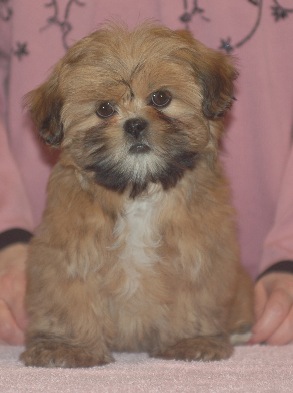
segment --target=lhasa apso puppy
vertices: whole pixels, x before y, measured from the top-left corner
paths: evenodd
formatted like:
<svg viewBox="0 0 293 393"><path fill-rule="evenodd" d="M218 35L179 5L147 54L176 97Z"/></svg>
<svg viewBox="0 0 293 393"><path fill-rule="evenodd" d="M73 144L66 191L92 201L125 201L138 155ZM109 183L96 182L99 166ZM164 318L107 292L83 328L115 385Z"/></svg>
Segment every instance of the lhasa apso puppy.
<svg viewBox="0 0 293 393"><path fill-rule="evenodd" d="M252 283L240 264L233 208L230 203L229 189L218 158L219 144L223 131L223 116L233 101L233 85L237 72L228 56L205 47L185 31L174 31L147 22L133 31L117 25L109 25L76 43L57 64L48 80L25 98L43 141L61 149L60 159L50 176L47 204L43 219L31 244L28 262L28 285L26 302L29 318L25 351L21 357L26 365L49 367L87 367L113 362L112 351L144 351L155 357L188 360L215 360L228 358L232 354L234 342L247 340L253 320L252 303Z"/></svg>

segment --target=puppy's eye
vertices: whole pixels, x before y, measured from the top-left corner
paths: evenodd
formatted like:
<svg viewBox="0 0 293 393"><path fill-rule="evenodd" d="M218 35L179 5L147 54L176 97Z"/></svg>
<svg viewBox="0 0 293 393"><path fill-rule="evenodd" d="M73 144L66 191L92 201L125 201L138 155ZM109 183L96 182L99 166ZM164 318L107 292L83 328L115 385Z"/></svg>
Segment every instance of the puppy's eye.
<svg viewBox="0 0 293 393"><path fill-rule="evenodd" d="M108 102L103 102L101 103L96 111L97 115L102 118L106 118L111 116L115 114L113 113L116 113L115 107L111 103L107 101Z"/></svg>
<svg viewBox="0 0 293 393"><path fill-rule="evenodd" d="M162 108L168 106L172 99L171 93L165 90L160 90L153 93L152 92L151 99L151 104L155 106L155 107Z"/></svg>

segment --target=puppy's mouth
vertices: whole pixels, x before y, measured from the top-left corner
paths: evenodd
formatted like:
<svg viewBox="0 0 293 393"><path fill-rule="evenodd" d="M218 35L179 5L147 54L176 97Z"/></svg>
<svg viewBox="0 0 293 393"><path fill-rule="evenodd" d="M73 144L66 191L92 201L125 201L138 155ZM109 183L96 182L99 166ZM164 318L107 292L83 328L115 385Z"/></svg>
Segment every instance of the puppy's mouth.
<svg viewBox="0 0 293 393"><path fill-rule="evenodd" d="M136 142L138 143L135 143L130 147L129 152L131 154L144 154L148 153L151 149L146 143L140 142Z"/></svg>

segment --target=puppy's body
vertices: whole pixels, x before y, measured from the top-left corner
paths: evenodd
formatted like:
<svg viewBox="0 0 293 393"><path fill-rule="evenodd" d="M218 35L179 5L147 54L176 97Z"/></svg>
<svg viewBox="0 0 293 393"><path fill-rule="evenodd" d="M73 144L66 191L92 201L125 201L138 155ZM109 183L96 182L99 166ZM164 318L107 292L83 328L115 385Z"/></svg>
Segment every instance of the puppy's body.
<svg viewBox="0 0 293 393"><path fill-rule="evenodd" d="M153 356L191 360L196 359L208 360L226 358L232 353L230 335L247 333L252 323L252 296L251 283L239 263L239 255L235 232L234 214L230 205L228 188L217 157L218 143L222 130L221 116L230 105L235 71L224 56L208 50L184 33L172 32L168 29L146 25L131 33L116 27L98 32L75 45L57 66L51 78L29 97L30 107L44 139L51 144L61 144L62 150L60 161L54 169L48 186L48 202L43 221L32 243L28 266L28 288L27 303L30 323L27 335L27 348L22 357L27 365L76 367L103 364L112 360L111 351L146 351Z"/></svg>

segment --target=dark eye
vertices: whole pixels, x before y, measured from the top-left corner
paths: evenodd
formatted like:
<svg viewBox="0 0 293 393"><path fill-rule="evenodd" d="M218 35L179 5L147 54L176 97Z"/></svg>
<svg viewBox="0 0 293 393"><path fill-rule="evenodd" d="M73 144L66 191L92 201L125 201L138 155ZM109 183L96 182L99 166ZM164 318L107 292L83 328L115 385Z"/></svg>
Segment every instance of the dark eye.
<svg viewBox="0 0 293 393"><path fill-rule="evenodd" d="M99 106L96 112L98 116L102 118L106 118L112 116L116 111L114 105L109 102L102 102Z"/></svg>
<svg viewBox="0 0 293 393"><path fill-rule="evenodd" d="M162 108L167 106L171 102L172 98L171 94L168 91L164 90L160 90L153 93L152 92L151 99L151 104L155 106L156 107Z"/></svg>

